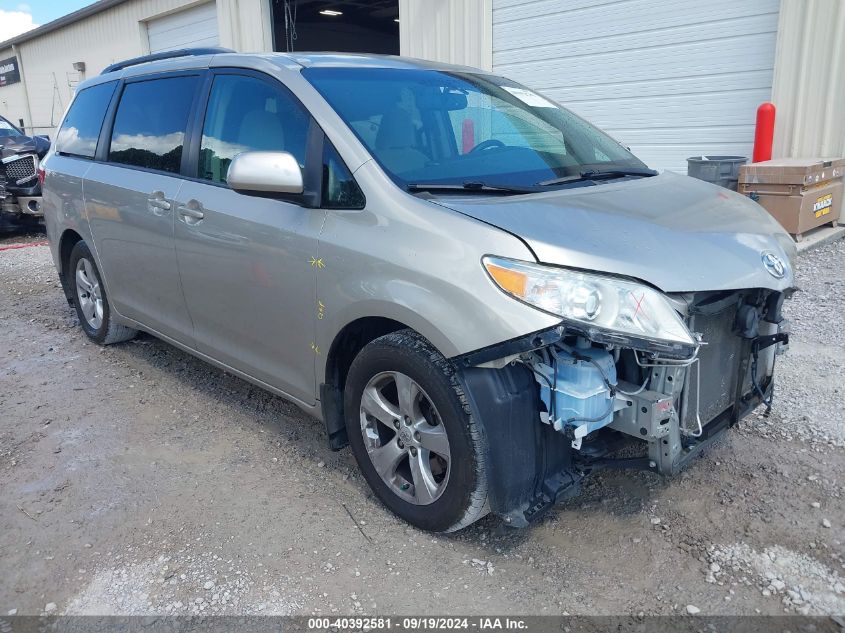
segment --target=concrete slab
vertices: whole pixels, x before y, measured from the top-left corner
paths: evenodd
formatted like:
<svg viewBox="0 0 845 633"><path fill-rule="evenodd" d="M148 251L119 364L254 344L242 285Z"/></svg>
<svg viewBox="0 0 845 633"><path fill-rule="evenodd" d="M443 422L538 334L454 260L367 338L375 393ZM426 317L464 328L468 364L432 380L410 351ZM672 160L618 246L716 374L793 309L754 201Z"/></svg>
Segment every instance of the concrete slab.
<svg viewBox="0 0 845 633"><path fill-rule="evenodd" d="M845 225L840 225L833 227L828 225L811 231L804 234L802 241L796 243L799 254L809 251L836 240L845 238Z"/></svg>

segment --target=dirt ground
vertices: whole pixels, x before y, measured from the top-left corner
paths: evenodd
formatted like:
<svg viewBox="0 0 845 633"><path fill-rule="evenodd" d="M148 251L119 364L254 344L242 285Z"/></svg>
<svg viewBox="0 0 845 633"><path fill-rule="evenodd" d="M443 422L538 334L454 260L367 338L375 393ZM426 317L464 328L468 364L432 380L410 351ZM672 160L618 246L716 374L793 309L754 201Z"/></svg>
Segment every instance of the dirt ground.
<svg viewBox="0 0 845 633"><path fill-rule="evenodd" d="M666 481L648 473L610 472L593 477L580 495L528 530L503 532L491 516L459 534L434 537L398 521L372 496L349 451L329 452L321 425L284 401L150 337L103 349L86 341L61 291L45 245L0 251L0 613L137 614L187 613L268 614L477 614L716 614L845 613L845 426L841 416L845 370L845 242L804 254L800 261L799 292L788 308L794 332L790 353L779 361L779 384L772 417L751 416L678 477ZM42 240L43 236L14 236L0 240L0 246Z"/></svg>

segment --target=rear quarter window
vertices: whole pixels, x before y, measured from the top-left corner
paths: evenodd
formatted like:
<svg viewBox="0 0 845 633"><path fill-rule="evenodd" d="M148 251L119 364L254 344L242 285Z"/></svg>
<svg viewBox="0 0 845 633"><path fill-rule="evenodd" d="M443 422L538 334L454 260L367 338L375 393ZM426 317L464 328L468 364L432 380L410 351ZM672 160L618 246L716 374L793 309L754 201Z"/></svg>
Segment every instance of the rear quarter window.
<svg viewBox="0 0 845 633"><path fill-rule="evenodd" d="M95 156L98 140L107 109L115 89L117 82L113 81L100 84L81 90L73 102L65 118L57 136L56 145L56 151L61 154L90 158Z"/></svg>

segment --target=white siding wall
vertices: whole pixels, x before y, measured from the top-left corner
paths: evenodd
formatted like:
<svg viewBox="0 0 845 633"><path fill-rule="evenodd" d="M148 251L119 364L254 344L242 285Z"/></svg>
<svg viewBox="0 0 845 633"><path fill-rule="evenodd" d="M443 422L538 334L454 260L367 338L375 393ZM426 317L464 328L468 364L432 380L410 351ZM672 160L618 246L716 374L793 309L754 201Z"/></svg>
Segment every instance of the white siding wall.
<svg viewBox="0 0 845 633"><path fill-rule="evenodd" d="M562 103L620 140L652 167L686 172L686 157L698 154L751 154L757 105L770 99L780 0L675 0L631 0L622 3L605 0L493 0L493 70L521 82Z"/></svg>
<svg viewBox="0 0 845 633"><path fill-rule="evenodd" d="M219 42L219 34L217 8L214 2L209 2L150 20L146 24L150 53L192 47L200 47L217 46Z"/></svg>
<svg viewBox="0 0 845 633"><path fill-rule="evenodd" d="M26 92L32 119L26 121L27 126L35 126L38 132L52 134L72 96L77 83L85 77L73 70L72 62L83 61L86 65L86 77L92 77L113 62L149 53L147 25L151 20L208 2L192 0L129 0L120 4L67 26L19 44L19 56L26 79ZM272 51L269 16L269 3L265 0L215 0L220 27L219 36L220 45L246 51ZM21 117L27 118L26 109L13 105L21 114L14 114L14 121ZM3 92L8 89L0 89L0 112L5 113L2 108Z"/></svg>
<svg viewBox="0 0 845 633"><path fill-rule="evenodd" d="M25 95L23 85L23 81L0 88L0 115L11 121L13 124L17 125L20 118L27 119ZM8 59L14 57L15 53L12 48L0 49L0 60Z"/></svg>
<svg viewBox="0 0 845 633"><path fill-rule="evenodd" d="M270 0L217 0L218 20L220 27L220 45L242 52L273 52L272 35L272 22L270 4Z"/></svg>
<svg viewBox="0 0 845 633"><path fill-rule="evenodd" d="M777 157L845 156L845 3L841 0L784 0L780 24L776 68L773 90L773 101L777 107L774 152Z"/></svg>
<svg viewBox="0 0 845 633"><path fill-rule="evenodd" d="M778 157L845 157L845 3L841 0L783 0L772 99L777 109L773 156ZM843 223L845 223L845 203L843 203Z"/></svg>
<svg viewBox="0 0 845 633"><path fill-rule="evenodd" d="M185 0L135 0L126 2L55 31L20 44L22 63L26 76L27 90L33 123L43 132L51 133L70 101L76 84L87 76L97 75L107 64L147 53L145 20L192 3ZM85 77L74 71L72 63L81 60L86 64Z"/></svg>
<svg viewBox="0 0 845 633"><path fill-rule="evenodd" d="M399 0L400 20L400 53L404 56L475 67L490 70L492 61L492 0Z"/></svg>

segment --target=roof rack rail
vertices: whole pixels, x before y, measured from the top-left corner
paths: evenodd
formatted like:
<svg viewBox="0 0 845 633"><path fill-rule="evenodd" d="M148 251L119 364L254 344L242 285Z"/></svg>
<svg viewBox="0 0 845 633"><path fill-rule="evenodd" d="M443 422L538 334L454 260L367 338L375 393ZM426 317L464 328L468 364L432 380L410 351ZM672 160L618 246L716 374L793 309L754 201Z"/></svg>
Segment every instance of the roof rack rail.
<svg viewBox="0 0 845 633"><path fill-rule="evenodd" d="M236 51L223 47L198 47L167 51L137 57L114 63L106 67L101 73L101 75L120 70L132 66L149 62L180 57L205 55L225 53L235 53Z"/></svg>

